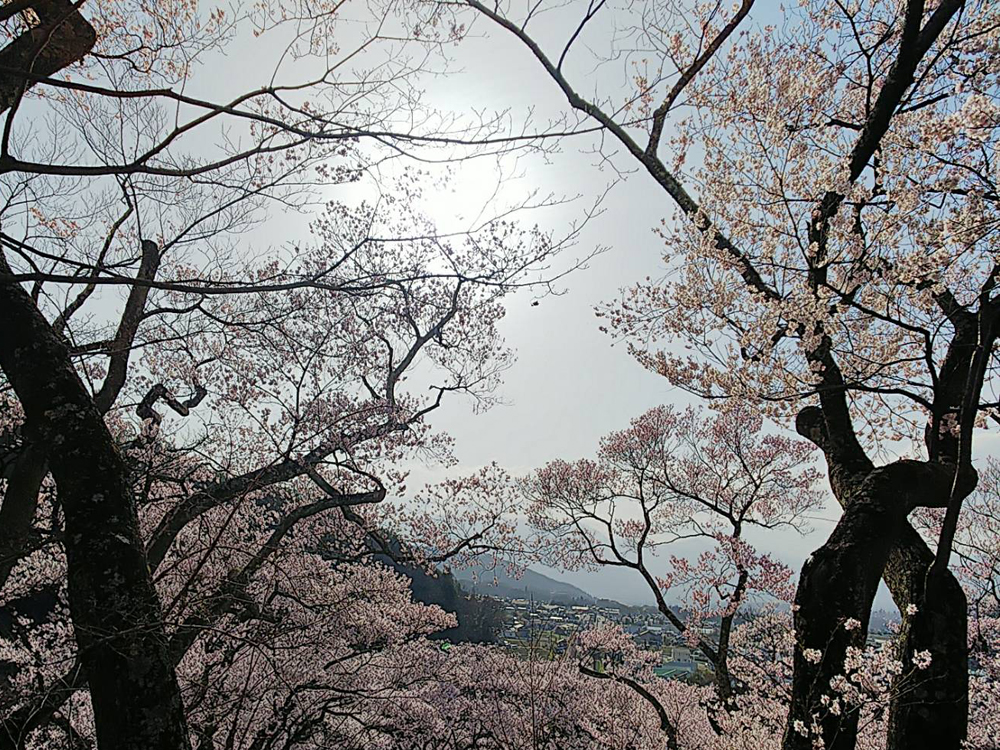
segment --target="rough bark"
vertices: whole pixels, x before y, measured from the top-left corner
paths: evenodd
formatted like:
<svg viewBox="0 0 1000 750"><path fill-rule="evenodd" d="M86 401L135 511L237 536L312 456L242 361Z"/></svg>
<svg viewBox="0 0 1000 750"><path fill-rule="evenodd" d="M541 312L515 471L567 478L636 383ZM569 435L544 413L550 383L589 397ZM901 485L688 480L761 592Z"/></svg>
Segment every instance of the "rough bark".
<svg viewBox="0 0 1000 750"><path fill-rule="evenodd" d="M926 736L934 739L933 747L957 750L966 736L968 719L967 603L960 584L947 569L932 597L924 597L928 571L935 555L905 518L898 528L887 557L882 577L903 617L899 657L909 671L913 654L922 650L932 651L932 665L920 676L925 681L915 690L912 680L902 681L891 702L886 750L905 750L919 746ZM874 470L874 466L857 451L843 451L829 439L822 409L807 406L800 414L796 426L800 434L817 444L827 456L834 495L846 510L852 497L852 483ZM912 499L917 505L940 508L947 504L951 491L948 478L954 466L940 463L939 481L922 484L920 497ZM919 628L911 628L911 620L922 616L926 619ZM917 616L906 615L907 607L912 604L918 607ZM964 488L971 491L970 476Z"/></svg>
<svg viewBox="0 0 1000 750"><path fill-rule="evenodd" d="M904 613L898 656L905 668L896 681L890 711L886 745L888 750L902 750L922 744L946 750L960 750L968 729L968 604L962 587L947 568L965 493L954 487L943 499L947 512L933 553L910 528L906 559L890 560L886 576L900 610ZM935 299L954 329L935 390L932 417L924 435L929 458L967 465L971 458L974 421L990 356L997 338L998 308L996 299L991 298L994 282L989 279L982 289L977 312L963 306L949 293L939 293ZM908 679L915 653L928 650L932 659L930 668L920 672L918 680ZM946 416L958 416L960 428L957 432L941 428ZM907 605L916 605L916 613L906 614Z"/></svg>
<svg viewBox="0 0 1000 750"><path fill-rule="evenodd" d="M38 493L47 470L44 446L25 442L18 452L10 473L8 487L0 507L0 588L1 590L15 564L25 552L38 499ZM147 300L149 287L139 284L131 290L115 336L108 348L109 372L101 388L94 398L94 404L102 415L111 409L125 383L131 351ZM158 245L148 240L141 242L142 255L137 277L141 280L153 280L157 272L160 258Z"/></svg>
<svg viewBox="0 0 1000 750"><path fill-rule="evenodd" d="M131 289L114 338L108 348L109 359L108 373L99 391L94 398L95 404L102 414L110 410L125 383L128 369L128 365L135 337L142 319L150 287L144 284L137 284ZM141 260L137 275L138 280L151 280L155 278L160 262L160 251L157 244L149 240L142 240L141 245Z"/></svg>
<svg viewBox="0 0 1000 750"><path fill-rule="evenodd" d="M828 749L853 750L856 744L858 715L850 710L835 716L823 706L822 697L838 698L830 687L831 679L843 673L847 647L864 647L871 608L880 578L885 575L898 601L906 597L924 599L925 583L922 576L934 558L905 518L917 506L944 507L956 496L963 497L973 490L977 477L970 467L959 472L957 483L955 464L904 460L867 471L857 455L832 439L822 410L811 406L798 415L797 430L821 447L827 457L833 489L845 512L827 542L809 558L803 568L796 597L795 629L797 642L791 706L783 743L786 750L811 748L816 737L812 732L814 724ZM967 701L967 677L963 635L951 633L944 639L950 654L959 660L956 665L941 658L939 672L918 691L909 692L912 701L895 700L892 713L897 724L894 737L914 739L913 721L935 723L940 747L958 747L965 735L963 697ZM935 638L956 625L954 579L947 576L942 590L935 590L925 606L937 615L923 619L909 617L914 641ZM862 627L849 632L842 626L848 617L859 620ZM805 649L815 649L823 655L817 662L805 659ZM965 623L964 596L957 614L957 624Z"/></svg>
<svg viewBox="0 0 1000 750"><path fill-rule="evenodd" d="M962 587L949 571L945 577L927 575L933 556L928 548L926 559L912 562L907 572L921 595L912 599L919 610L913 615L904 617L900 635L899 659L903 662L903 677L898 679L890 708L886 750L903 750L922 746L945 750L960 750L968 731L968 604ZM932 660L929 669L913 672L913 654L923 650L931 651Z"/></svg>
<svg viewBox="0 0 1000 750"><path fill-rule="evenodd" d="M2 590L16 563L25 553L32 523L38 503L39 492L47 471L44 450L35 443L25 442L19 450L11 468L6 491L3 496L0 508L0 590Z"/></svg>
<svg viewBox="0 0 1000 750"><path fill-rule="evenodd" d="M0 280L0 318L6 326L0 343L0 366L17 394L32 432L27 438L47 446L49 465L64 513L69 601L79 653L90 688L98 742L102 750L189 747L180 693L168 652L159 605L143 552L127 470L100 413L74 368L64 341L56 335L20 284ZM11 269L0 255L0 275L11 275Z"/></svg>
<svg viewBox="0 0 1000 750"><path fill-rule="evenodd" d="M38 0L30 3L14 3L18 10L32 8L42 23L18 37L0 51L0 113L16 105L25 91L41 78L48 77L81 60L93 47L96 42L96 32L70 0Z"/></svg>
<svg viewBox="0 0 1000 750"><path fill-rule="evenodd" d="M815 747L812 726L817 723L827 750L851 750L855 747L858 723L858 713L849 709L835 716L822 705L823 695L830 699L839 697L830 687L832 678L842 673L847 647L863 648L873 601L893 540L906 516L897 502L879 492L859 487L827 542L812 554L803 566L795 600L794 622L796 641L790 711L783 741L783 750L811 750ZM849 632L843 626L848 617L858 618L862 627ZM817 664L804 657L807 649L818 650L822 655Z"/></svg>

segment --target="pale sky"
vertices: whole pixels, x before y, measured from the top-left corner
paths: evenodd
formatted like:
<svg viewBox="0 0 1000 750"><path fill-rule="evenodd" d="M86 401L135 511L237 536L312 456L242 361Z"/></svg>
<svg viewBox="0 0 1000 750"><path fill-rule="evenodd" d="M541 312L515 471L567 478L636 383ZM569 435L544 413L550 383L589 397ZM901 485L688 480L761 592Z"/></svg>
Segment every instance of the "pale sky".
<svg viewBox="0 0 1000 750"><path fill-rule="evenodd" d="M610 248L564 280L565 295L545 297L534 307L530 293L512 296L501 329L507 343L517 351L517 362L506 374L500 394L507 403L475 416L469 403L452 398L433 414L430 424L453 435L459 466L448 470L413 465L409 485L411 489L453 473L468 473L492 460L519 476L557 457L569 460L593 455L603 434L626 427L630 420L655 405L691 403L690 397L643 369L599 330L593 307L616 297L620 289L648 276L662 277L661 244L653 230L673 214L673 205L659 187L627 159L619 159L618 167L634 172L612 189L603 203L604 212L585 228L575 253L583 256L602 245ZM590 135L564 142L561 153L548 158L526 157L502 174L491 159L476 160L457 167L454 192L430 197L423 208L446 230L465 228L494 193L498 179L514 171L522 176L504 180L498 203L512 203L533 190L567 197L580 196L578 201L524 217L560 234L619 176L606 166L599 168ZM452 57L450 74L424 80L424 102L441 110L470 116L480 110L508 110L515 127L530 113L538 126L567 108L560 92L544 75L536 61L509 36L478 22L470 39L445 51ZM218 75L208 82L212 94L258 86L272 71L274 47L263 48L263 41L239 39L228 47ZM840 513L833 500L811 521L815 531L806 539L792 532L773 532L758 544L797 571L807 554L820 545ZM652 602L643 584L627 572L569 573L565 578L595 595L630 603ZM281 247L305 235L308 217L275 215L252 236L253 248ZM622 80L622 67L595 70L591 60L569 57L565 69L586 95L591 85ZM331 189L331 197L347 200L358 197L357 186L337 186ZM542 33L564 39L566 24L553 17ZM890 606L884 591L876 606Z"/></svg>
<svg viewBox="0 0 1000 750"><path fill-rule="evenodd" d="M534 307L526 295L512 297L501 331L519 358L507 375L501 392L507 403L475 416L466 404L453 399L432 416L432 424L454 436L459 467L447 470L465 474L493 460L518 476L557 458L569 460L593 456L602 435L626 427L631 419L659 404L689 404L693 399L635 362L621 345L599 331L594 306L616 297L620 289L647 277L663 276L662 244L653 230L673 214L673 205L646 173L634 173L610 192L603 205L604 213L587 225L578 248L580 254L602 245L610 248L590 262L588 268L566 277L564 296L544 298ZM547 111L563 111L562 93L541 74L538 64L519 47L484 25L475 29L490 36L464 44L460 51L461 72L428 84L428 97L443 108L467 112L481 107L510 108L515 121L533 106L537 122L543 122ZM529 218L559 232L560 224L579 217L592 200L616 178L610 170L597 168L595 155L580 152L594 145L586 136L564 144L563 153L543 163L541 159L526 159L520 164L525 176L505 188L512 201L534 186L561 195L582 195L575 204ZM442 224L450 225L454 214L475 215L481 200L494 192L496 169L486 160L458 172L459 192L427 208ZM797 571L805 557L826 538L840 512L833 499L811 522L814 532L806 538L792 532L772 532L754 541ZM570 572L560 576L595 595L630 603L653 603L645 585L629 571ZM443 476L441 472L414 467L411 486ZM890 606L884 591L876 606ZM635 169L628 159L621 159L618 166Z"/></svg>

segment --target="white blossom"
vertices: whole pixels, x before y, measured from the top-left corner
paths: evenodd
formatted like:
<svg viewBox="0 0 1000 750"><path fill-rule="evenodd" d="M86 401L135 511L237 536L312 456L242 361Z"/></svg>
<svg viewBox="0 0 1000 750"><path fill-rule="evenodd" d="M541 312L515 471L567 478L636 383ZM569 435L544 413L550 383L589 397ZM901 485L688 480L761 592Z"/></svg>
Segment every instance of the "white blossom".
<svg viewBox="0 0 1000 750"><path fill-rule="evenodd" d="M915 667L919 670L927 669L931 665L932 657L929 649L916 652L913 656L913 662Z"/></svg>

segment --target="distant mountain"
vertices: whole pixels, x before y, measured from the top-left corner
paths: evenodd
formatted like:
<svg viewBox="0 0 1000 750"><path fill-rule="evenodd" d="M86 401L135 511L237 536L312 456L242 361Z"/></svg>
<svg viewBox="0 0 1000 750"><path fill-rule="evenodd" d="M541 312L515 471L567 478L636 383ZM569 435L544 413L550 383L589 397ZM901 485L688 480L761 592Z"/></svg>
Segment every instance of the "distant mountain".
<svg viewBox="0 0 1000 750"><path fill-rule="evenodd" d="M453 577L459 581L463 589L477 595L511 599L518 598L533 599L540 602L583 604L595 605L602 601L576 586L552 578L531 569L526 569L520 577L516 578L499 569L495 570L485 570L481 568L451 570Z"/></svg>
<svg viewBox="0 0 1000 750"><path fill-rule="evenodd" d="M503 605L495 599L469 594L447 570L433 571L405 561L412 555L391 531L380 530L377 539L373 535L366 540L373 559L409 579L409 587L413 600L425 604L436 605L456 616L458 623L455 627L433 633L428 638L449 641L453 643L496 643L498 635L504 624ZM341 540L334 534L325 536L316 551L326 559L334 563L340 560L353 558L357 553L352 547L344 548ZM4 635L4 610L0 607L0 638Z"/></svg>
<svg viewBox="0 0 1000 750"><path fill-rule="evenodd" d="M446 611L455 614L458 621L457 627L439 631L430 635L431 639L447 640L454 643L496 643L498 634L503 626L502 605L495 600L466 591L451 573L445 570L430 574L421 566L402 563L387 554L376 554L375 560L410 578L409 588L415 601L439 606ZM398 539L388 538L389 544L399 558L401 550Z"/></svg>

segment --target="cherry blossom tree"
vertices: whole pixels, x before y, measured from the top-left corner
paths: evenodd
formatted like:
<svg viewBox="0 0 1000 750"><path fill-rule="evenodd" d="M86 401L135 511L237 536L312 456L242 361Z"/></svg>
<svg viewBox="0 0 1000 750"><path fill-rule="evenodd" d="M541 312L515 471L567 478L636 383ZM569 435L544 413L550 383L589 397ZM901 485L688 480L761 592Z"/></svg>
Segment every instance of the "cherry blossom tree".
<svg viewBox="0 0 1000 750"><path fill-rule="evenodd" d="M540 648L520 656L499 649L479 646L463 646L450 649L435 682L428 682L393 705L399 726L406 728L396 739L397 744L387 743L384 747L399 748L424 747L436 750L457 750L461 748L548 750L565 747L593 750L616 750L663 747L659 719L648 703L635 701L632 689L623 684L592 679L580 673L575 659L582 654L566 653L554 660Z"/></svg>
<svg viewBox="0 0 1000 750"><path fill-rule="evenodd" d="M321 282L272 293L266 289L208 296L169 290L147 324L136 332L137 360L120 393L126 407L108 412L109 437L128 470L129 492L139 509L137 530L145 546L144 567L150 571L161 602L168 664L184 665L180 658L227 617L271 618L261 600L275 594L249 595L291 537L314 516L339 512L367 543L347 555L347 560L387 551L379 530L387 529L424 540L417 559L440 561L462 551L470 553L507 532L498 519L511 513L510 506L475 507L449 503L450 543L433 533L425 508L400 507L367 514L363 506L382 503L388 490L402 494L403 477L395 466L408 455L448 461L449 441L430 432L424 420L446 394L469 393L486 405L509 356L494 328L503 313L499 302L530 266L545 259L553 249L543 236L520 237L497 225L457 246L437 239L377 240L368 234L383 210L398 218L403 209L392 201L359 217L335 205L316 225L317 240L287 273L300 278L321 258L327 263L338 247L344 254ZM36 704L25 704L8 720L7 733L17 739L47 716ZM57 490L58 507L50 512L52 528L35 530L43 544L61 546L66 536L65 504ZM439 374L415 392L403 383L416 367ZM345 537L343 528L332 528L328 537L313 535L313 553ZM54 681L81 687L83 674L74 668ZM62 704L47 690L40 693L49 715ZM160 400L188 417L172 419L161 413ZM197 395L182 404L171 395L192 387ZM101 371L87 359L83 359L85 375ZM8 432L24 434L17 418ZM254 279L262 270L249 267L245 277ZM387 595L384 606L400 608ZM25 575L15 567L10 580Z"/></svg>
<svg viewBox="0 0 1000 750"><path fill-rule="evenodd" d="M677 385L705 398L749 399L775 416L786 418L826 456L832 489L845 512L831 537L808 561L799 580L795 629L798 645L785 747L855 747L857 712L832 716L818 703L831 679L842 673L849 649L861 648L877 583L883 577L904 617L900 662L909 673L917 653L933 653L926 681L891 706L887 747L959 747L966 734L968 710L967 603L949 565L964 500L974 488L973 431L994 413L992 353L997 333L995 242L997 193L993 152L997 134L997 7L989 2L806 2L778 9L743 3L643 4L616 12L613 35L606 33L611 8L600 2L558 7L568 26L555 45L539 27L551 7L468 1L456 4L518 39L585 125L598 126L607 163L639 168L677 207L680 221L661 230L670 278L639 285L606 311L609 329L629 340L636 358ZM945 508L945 520L932 548L906 519L917 507ZM594 48L604 71L625 61L626 76L574 78L574 72ZM818 733L796 731L821 715ZM804 658L807 648L821 651L818 663ZM862 623L855 631L841 628L848 618Z"/></svg>
<svg viewBox="0 0 1000 750"><path fill-rule="evenodd" d="M822 497L815 487L819 474L810 467L811 445L763 431L763 418L741 406L707 418L691 408L683 412L660 406L633 420L629 428L606 436L601 442L596 460L554 461L527 478L524 487L532 502L529 518L553 546L547 553L559 564L574 566L607 566L631 570L644 582L664 617L708 658L714 670L716 700L724 708L734 708L739 689L729 669L730 640L734 624L752 603L775 599L788 601L792 598L791 570L770 556L757 551L746 535L754 529L803 528L804 516L819 505ZM679 541L699 542L698 557L670 554L668 569L658 569L653 558L667 553ZM711 618L719 618L718 636L706 635L703 628Z"/></svg>
<svg viewBox="0 0 1000 750"><path fill-rule="evenodd" d="M510 357L496 333L501 298L519 284L532 283L560 245L538 231L518 232L508 221L486 220L463 237L442 237L412 210L425 183L418 169L362 192L361 176L449 125L420 107L411 82L433 52L460 31L442 24L415 30L400 5L371 3L357 23L341 3L260 3L248 8L200 8L194 3L36 1L6 3L0 13L7 44L0 52L0 192L0 283L3 481L0 588L20 600L25 579L58 596L12 663L47 667L19 675L0 738L12 747L49 742L56 732L70 744L95 739L102 748L188 747L192 736L210 744L219 725L197 710L221 711L234 684L219 675L228 658L248 680L282 680L283 665L269 673L248 669L269 649L284 656L295 635L279 628L263 637L277 590L259 586L301 524L320 514L340 513L370 541L380 522L356 508L380 502L402 483L395 465L403 454L447 458L447 441L430 435L423 419L450 393L465 393L486 403ZM399 586L367 571L327 576L328 592L298 605L308 650L322 624L323 597L371 585L404 614ZM308 247L254 248L250 240L270 209L292 212L320 208ZM243 70L224 67L223 46L256 44L270 82L238 90ZM239 632L248 627L249 653L228 645L193 668L183 659L216 627ZM330 188L353 184L369 201L328 202ZM233 713L242 738L269 730L241 709ZM414 636L442 626L440 612L411 617ZM195 679L218 686L212 697L192 694ZM267 742L292 742L288 728L276 732ZM296 557L307 572L319 563Z"/></svg>

